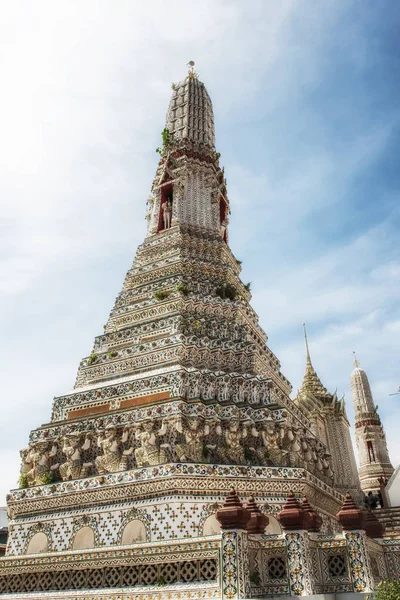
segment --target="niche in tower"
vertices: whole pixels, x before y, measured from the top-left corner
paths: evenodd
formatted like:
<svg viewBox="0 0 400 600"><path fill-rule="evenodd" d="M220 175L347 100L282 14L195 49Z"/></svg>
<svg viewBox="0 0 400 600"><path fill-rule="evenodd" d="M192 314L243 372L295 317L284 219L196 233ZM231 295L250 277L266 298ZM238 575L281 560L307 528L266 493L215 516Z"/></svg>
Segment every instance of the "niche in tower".
<svg viewBox="0 0 400 600"><path fill-rule="evenodd" d="M368 440L367 442L367 446L369 461L370 463L374 463L376 462L374 448L372 443L373 442Z"/></svg>
<svg viewBox="0 0 400 600"><path fill-rule="evenodd" d="M158 227L158 232L159 232L172 226L172 217L173 195L173 184L166 184L161 187L161 197L159 218Z"/></svg>

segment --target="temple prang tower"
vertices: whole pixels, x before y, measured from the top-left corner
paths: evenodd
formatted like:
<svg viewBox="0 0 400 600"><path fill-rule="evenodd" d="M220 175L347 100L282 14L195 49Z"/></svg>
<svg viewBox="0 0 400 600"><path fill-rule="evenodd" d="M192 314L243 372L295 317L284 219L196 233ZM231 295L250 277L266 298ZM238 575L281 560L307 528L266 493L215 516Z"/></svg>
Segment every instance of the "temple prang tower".
<svg viewBox="0 0 400 600"><path fill-rule="evenodd" d="M369 491L376 492L382 489L391 476L394 470L389 457L384 429L378 413L378 408L374 402L367 374L360 366L354 352L354 369L351 374L351 388L355 413L355 437L359 461L359 474L362 491L367 494Z"/></svg>
<svg viewBox="0 0 400 600"><path fill-rule="evenodd" d="M325 591L371 591L373 584L364 531L351 532L361 515L344 491L359 489L343 402L327 392L313 369L307 346L306 376L295 402L290 398L291 385L284 375L250 304L250 291L240 278L240 265L229 248L229 199L225 177L216 152L212 103L191 62L188 76L173 88L155 176L147 206L147 234L129 270L102 334L96 337L91 352L80 361L74 390L53 400L51 420L31 432L27 446L21 452L20 488L12 490L7 498L10 522L6 556L0 560L0 593L13 600L143 600L200 599L233 600L280 595L304 596ZM343 535L338 515L342 505L347 531Z"/></svg>
<svg viewBox="0 0 400 600"><path fill-rule="evenodd" d="M306 353L306 367L302 384L294 400L295 404L306 414L310 420L312 431L326 446L332 461L332 465L334 473L334 487L344 493L349 491L355 499L360 499L360 486L353 446L350 434L350 425L346 413L344 396L339 400L336 391L332 394L325 388L314 368L311 360L305 324L303 322Z"/></svg>

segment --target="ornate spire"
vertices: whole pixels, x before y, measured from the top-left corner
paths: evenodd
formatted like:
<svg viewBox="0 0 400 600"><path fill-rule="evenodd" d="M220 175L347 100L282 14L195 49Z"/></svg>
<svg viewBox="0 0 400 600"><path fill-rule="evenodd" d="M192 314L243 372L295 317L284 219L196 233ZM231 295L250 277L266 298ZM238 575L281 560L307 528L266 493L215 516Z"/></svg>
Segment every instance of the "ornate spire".
<svg viewBox="0 0 400 600"><path fill-rule="evenodd" d="M299 398L300 396L306 397L311 395L314 398L324 403L332 401L332 396L323 385L316 372L312 364L309 349L305 323L303 323L305 343L306 347L306 368L305 373L301 387L298 393Z"/></svg>
<svg viewBox="0 0 400 600"><path fill-rule="evenodd" d="M353 399L353 401L356 412L375 412L375 407L374 402L368 378L366 372L359 366L359 362L356 357L355 352L353 352L354 358L353 362L355 367L351 375L351 388Z"/></svg>
<svg viewBox="0 0 400 600"><path fill-rule="evenodd" d="M188 75L183 81L173 85L173 91L167 114L166 123L166 127L169 131L171 136L171 141L175 144L182 142L187 142L197 144L204 144L215 151L215 140L214 119L212 103L204 84L199 80L197 74L194 70L194 62L190 61L188 64L190 68Z"/></svg>
<svg viewBox="0 0 400 600"><path fill-rule="evenodd" d="M188 67L189 65L188 77L194 79L194 78L197 79L198 78L198 74L197 73L194 69L195 63L194 61L189 61L187 64Z"/></svg>
<svg viewBox="0 0 400 600"><path fill-rule="evenodd" d="M359 365L357 358L353 358L355 367L351 374L351 389L355 413L355 436L357 449L359 457L359 474L362 490L366 492L380 489L379 481L380 477L389 478L393 472L393 467L390 461L386 441L385 433L377 411L366 372Z"/></svg>
<svg viewBox="0 0 400 600"><path fill-rule="evenodd" d="M312 364L311 361L308 344L307 334L306 329L306 325L304 321L303 323L304 334L306 349L306 363L311 365Z"/></svg>
<svg viewBox="0 0 400 600"><path fill-rule="evenodd" d="M160 158L149 199L146 217L148 226L147 235L153 235L176 226L194 228L199 232L206 232L229 243L229 218L230 210L225 177L219 163L220 154L216 152L213 109L210 97L204 85L198 78L194 68L194 61L189 61L189 74L182 82L172 84L172 94L167 113L165 127L161 133L162 146L157 148Z"/></svg>

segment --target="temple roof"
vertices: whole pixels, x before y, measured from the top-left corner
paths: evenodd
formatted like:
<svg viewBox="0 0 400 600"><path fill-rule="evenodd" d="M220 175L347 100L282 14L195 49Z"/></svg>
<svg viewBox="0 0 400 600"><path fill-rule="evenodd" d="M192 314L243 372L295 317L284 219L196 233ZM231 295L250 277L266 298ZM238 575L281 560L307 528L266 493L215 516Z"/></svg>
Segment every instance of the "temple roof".
<svg viewBox="0 0 400 600"><path fill-rule="evenodd" d="M323 385L312 364L310 358L309 354L307 354L306 364L306 368L302 384L299 391L299 394L302 395L310 394L317 399L325 403L332 401L332 396Z"/></svg>
<svg viewBox="0 0 400 600"><path fill-rule="evenodd" d="M204 85L198 78L192 67L188 75L183 81L173 85L173 92L167 113L166 126L173 135L174 141L187 140L197 143L203 143L214 149L215 142L214 117L212 103L208 93Z"/></svg>
<svg viewBox="0 0 400 600"><path fill-rule="evenodd" d="M328 391L323 385L313 366L311 361L306 332L304 323L304 330L306 349L306 367L303 381L297 395L297 401L310 397L324 404L328 404L332 403L334 396L328 392Z"/></svg>

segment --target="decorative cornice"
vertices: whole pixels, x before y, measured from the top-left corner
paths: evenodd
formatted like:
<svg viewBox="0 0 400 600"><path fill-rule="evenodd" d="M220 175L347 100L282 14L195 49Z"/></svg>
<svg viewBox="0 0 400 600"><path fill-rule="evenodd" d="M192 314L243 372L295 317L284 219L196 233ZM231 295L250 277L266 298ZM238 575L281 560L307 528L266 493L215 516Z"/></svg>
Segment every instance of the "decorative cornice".
<svg viewBox="0 0 400 600"><path fill-rule="evenodd" d="M186 463L162 465L97 476L24 489L11 491L7 499L11 517L48 513L80 507L107 505L120 502L124 499L162 498L169 493L213 496L224 495L234 486L239 493L257 496L270 495L270 487L285 490L294 489L297 494L313 496L317 495L326 502L329 497L332 502L332 511L337 511L343 500L344 496L303 469L284 467L259 467Z"/></svg>

